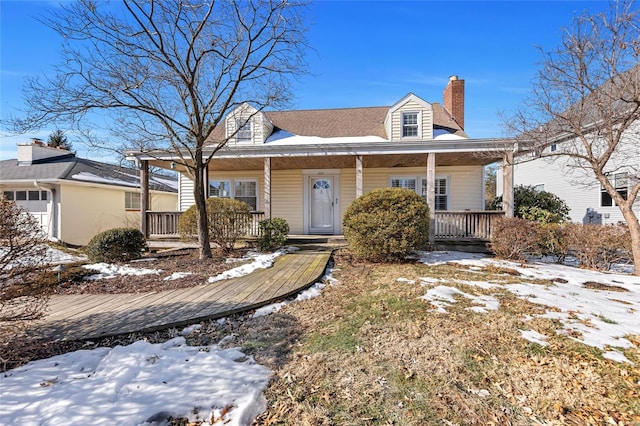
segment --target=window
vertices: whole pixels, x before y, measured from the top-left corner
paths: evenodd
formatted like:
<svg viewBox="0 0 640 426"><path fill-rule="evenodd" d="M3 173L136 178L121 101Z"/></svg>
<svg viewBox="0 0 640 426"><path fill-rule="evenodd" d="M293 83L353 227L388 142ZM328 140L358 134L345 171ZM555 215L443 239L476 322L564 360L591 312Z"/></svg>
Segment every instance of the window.
<svg viewBox="0 0 640 426"><path fill-rule="evenodd" d="M555 144L551 144L550 149L551 152L555 152L557 149L557 145Z"/></svg>
<svg viewBox="0 0 640 426"><path fill-rule="evenodd" d="M27 191L16 191L16 195L15 200L18 201L26 201L27 199Z"/></svg>
<svg viewBox="0 0 640 426"><path fill-rule="evenodd" d="M5 199L11 201L15 200L14 199L14 192L12 191L5 191L3 194Z"/></svg>
<svg viewBox="0 0 640 426"><path fill-rule="evenodd" d="M447 210L448 206L447 180L446 178L445 178L436 178L435 183L435 210Z"/></svg>
<svg viewBox="0 0 640 426"><path fill-rule="evenodd" d="M44 201L46 201L48 198L47 191L41 191L41 197L40 199Z"/></svg>
<svg viewBox="0 0 640 426"><path fill-rule="evenodd" d="M128 210L140 210L140 193L134 192L125 192L125 209Z"/></svg>
<svg viewBox="0 0 640 426"><path fill-rule="evenodd" d="M537 192L543 192L544 190L544 184L538 184L534 186L534 190Z"/></svg>
<svg viewBox="0 0 640 426"><path fill-rule="evenodd" d="M252 133L251 120L245 122L245 121L240 119L236 119L236 129L238 129L236 135L236 142L247 142L251 141L252 137Z"/></svg>
<svg viewBox="0 0 640 426"><path fill-rule="evenodd" d="M234 198L237 200L242 201L249 205L253 211L257 210L257 181L242 181L236 180L234 190Z"/></svg>
<svg viewBox="0 0 640 426"><path fill-rule="evenodd" d="M403 188L410 189L415 191L416 189L416 179L414 178L392 178L391 181L391 187L394 188Z"/></svg>
<svg viewBox="0 0 640 426"><path fill-rule="evenodd" d="M418 131L419 126L418 125L418 112L407 112L402 114L402 137L418 137L419 132Z"/></svg>
<svg viewBox="0 0 640 426"><path fill-rule="evenodd" d="M28 191L28 200L32 201L36 201L40 200L40 191Z"/></svg>
<svg viewBox="0 0 640 426"><path fill-rule="evenodd" d="M611 182L615 188L617 193L624 199L626 200L628 195L628 173L615 173ZM614 205L613 199L603 186L601 188L601 207L610 207Z"/></svg>
<svg viewBox="0 0 640 426"><path fill-rule="evenodd" d="M209 197L231 198L246 202L254 212L258 209L258 182L254 179L234 179L230 180L209 180Z"/></svg>
<svg viewBox="0 0 640 426"><path fill-rule="evenodd" d="M423 177L391 177L390 181L393 188L404 188L413 190L424 197L427 197L427 180ZM444 177L445 178L436 178L434 183L435 195L435 210L448 210L448 178ZM420 189L415 186L419 178L421 185Z"/></svg>
<svg viewBox="0 0 640 426"><path fill-rule="evenodd" d="M209 183L209 197L231 198L230 187L230 181L212 180Z"/></svg>

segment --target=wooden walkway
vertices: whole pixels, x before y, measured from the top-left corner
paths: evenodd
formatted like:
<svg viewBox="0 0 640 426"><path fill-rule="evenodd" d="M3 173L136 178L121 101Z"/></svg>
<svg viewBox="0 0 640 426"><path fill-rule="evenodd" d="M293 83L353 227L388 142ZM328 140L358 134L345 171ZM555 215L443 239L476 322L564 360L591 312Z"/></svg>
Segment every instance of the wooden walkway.
<svg viewBox="0 0 640 426"><path fill-rule="evenodd" d="M312 285L321 278L331 255L331 249L305 249L277 257L272 268L257 270L246 276L188 288L157 292L126 294L52 296L47 315L30 327L29 334L34 337L52 340L73 340L92 339L135 332L147 332L172 327L178 327L257 308L288 297Z"/></svg>

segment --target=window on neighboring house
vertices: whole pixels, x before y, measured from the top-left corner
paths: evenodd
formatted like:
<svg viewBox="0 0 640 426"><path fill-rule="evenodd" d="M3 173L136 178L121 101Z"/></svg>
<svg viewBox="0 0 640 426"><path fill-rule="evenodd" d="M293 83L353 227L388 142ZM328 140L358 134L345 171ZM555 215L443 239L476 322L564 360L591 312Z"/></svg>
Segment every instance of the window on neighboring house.
<svg viewBox="0 0 640 426"><path fill-rule="evenodd" d="M14 201L15 197L14 196L14 192L12 191L4 191L3 194L5 199L10 201Z"/></svg>
<svg viewBox="0 0 640 426"><path fill-rule="evenodd" d="M550 149L551 152L555 152L557 149L557 145L555 144L551 144Z"/></svg>
<svg viewBox="0 0 640 426"><path fill-rule="evenodd" d="M402 137L419 137L418 113L416 112L406 112L402 114Z"/></svg>
<svg viewBox="0 0 640 426"><path fill-rule="evenodd" d="M141 205L141 200L140 193L134 192L125 192L125 209L128 210L140 210Z"/></svg>
<svg viewBox="0 0 640 426"><path fill-rule="evenodd" d="M252 131L251 120L245 121L241 119L236 119L236 128L238 129L235 137L237 142L250 142L252 138Z"/></svg>
<svg viewBox="0 0 640 426"><path fill-rule="evenodd" d="M538 184L534 186L534 190L537 192L543 192L544 190L544 184Z"/></svg>
<svg viewBox="0 0 640 426"><path fill-rule="evenodd" d="M233 179L229 180L211 180L209 183L209 197L232 198L244 202L250 206L251 210L256 211L258 208L258 182L254 179Z"/></svg>
<svg viewBox="0 0 640 426"><path fill-rule="evenodd" d="M626 200L628 195L628 173L615 173L611 182L615 188L617 193L624 199ZM601 207L610 207L614 205L613 199L603 186L601 186Z"/></svg>
<svg viewBox="0 0 640 426"><path fill-rule="evenodd" d="M16 201L26 201L27 199L27 191L16 191L15 194L16 195L15 198Z"/></svg>
<svg viewBox="0 0 640 426"><path fill-rule="evenodd" d="M47 191L41 191L41 197L40 199L44 201L46 201L48 198Z"/></svg>
<svg viewBox="0 0 640 426"><path fill-rule="evenodd" d="M32 201L36 201L40 200L40 191L28 191L28 200Z"/></svg>

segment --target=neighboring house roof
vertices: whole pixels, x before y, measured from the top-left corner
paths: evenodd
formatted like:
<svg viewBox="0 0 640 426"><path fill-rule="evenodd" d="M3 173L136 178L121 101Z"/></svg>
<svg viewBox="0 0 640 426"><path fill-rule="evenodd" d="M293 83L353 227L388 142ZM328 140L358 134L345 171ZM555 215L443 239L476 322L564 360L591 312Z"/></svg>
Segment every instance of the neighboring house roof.
<svg viewBox="0 0 640 426"><path fill-rule="evenodd" d="M136 188L140 186L138 170L76 157L72 155L65 156L52 158L36 161L29 165L19 165L16 159L0 161L0 181L10 181L61 180L97 183L116 186ZM167 176L152 174L149 180L149 189L164 192L177 192L178 187L177 180Z"/></svg>

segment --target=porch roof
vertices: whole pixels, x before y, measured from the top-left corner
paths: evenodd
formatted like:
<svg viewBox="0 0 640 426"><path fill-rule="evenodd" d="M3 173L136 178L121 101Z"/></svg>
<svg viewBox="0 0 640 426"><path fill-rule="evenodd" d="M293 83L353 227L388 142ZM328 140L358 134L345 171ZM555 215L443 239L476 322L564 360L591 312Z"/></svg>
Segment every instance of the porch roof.
<svg viewBox="0 0 640 426"><path fill-rule="evenodd" d="M506 140L493 138L487 139L463 139L395 142L389 141L382 141L373 136L370 140L349 141L347 137L338 142L309 143L296 145L265 144L255 145L227 145L214 154L213 160L219 169L237 169L241 166L247 169L264 167L261 159L270 158L275 160L274 168L298 168L301 164L306 163L313 168L313 164L320 164L329 161L339 163L332 167L338 167L343 164L348 167L355 162L355 155L362 155L365 159L364 167L396 167L423 164L423 158L417 154L436 153L436 165L483 165L502 160ZM157 150L148 152L132 151L125 151L126 159L148 161L162 168L164 162L179 161L181 157L177 152ZM213 151L205 148L203 155L208 155ZM188 154L184 152L185 158L189 158Z"/></svg>

